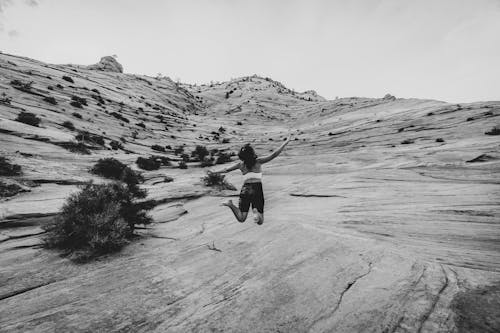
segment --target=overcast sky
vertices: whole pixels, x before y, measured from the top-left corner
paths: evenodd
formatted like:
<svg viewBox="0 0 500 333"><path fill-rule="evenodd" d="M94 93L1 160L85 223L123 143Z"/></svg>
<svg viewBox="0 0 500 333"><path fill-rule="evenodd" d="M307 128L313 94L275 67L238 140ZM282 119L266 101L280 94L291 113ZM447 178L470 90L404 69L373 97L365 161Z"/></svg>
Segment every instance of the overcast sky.
<svg viewBox="0 0 500 333"><path fill-rule="evenodd" d="M159 73L189 83L204 83L255 74L271 77L298 91L313 89L326 98L354 96L379 97L387 93L402 97L430 98L454 102L467 102L485 100L500 100L500 0L219 0L0 0L0 51L25 56L51 63L91 64L97 62L101 56L117 54L125 72L152 75Z"/></svg>

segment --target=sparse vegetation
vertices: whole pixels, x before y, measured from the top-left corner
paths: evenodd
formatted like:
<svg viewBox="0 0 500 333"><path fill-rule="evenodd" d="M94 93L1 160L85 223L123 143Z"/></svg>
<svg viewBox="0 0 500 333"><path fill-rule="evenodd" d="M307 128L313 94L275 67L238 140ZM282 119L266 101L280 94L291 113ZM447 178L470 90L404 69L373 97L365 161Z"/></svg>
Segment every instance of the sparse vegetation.
<svg viewBox="0 0 500 333"><path fill-rule="evenodd" d="M146 125L142 122L138 123L136 123L137 126L145 129L146 127Z"/></svg>
<svg viewBox="0 0 500 333"><path fill-rule="evenodd" d="M138 157L136 161L137 166L142 169L150 171L159 169L161 165L161 162L156 159L155 157L151 156L147 158L142 157Z"/></svg>
<svg viewBox="0 0 500 333"><path fill-rule="evenodd" d="M197 145L194 151L193 150L191 154L194 158L195 156L199 161L203 161L208 154L209 156L209 152L208 150L205 146Z"/></svg>
<svg viewBox="0 0 500 333"><path fill-rule="evenodd" d="M4 93L2 93L2 97L0 97L0 104L4 104L9 105L11 104L12 98L8 96Z"/></svg>
<svg viewBox="0 0 500 333"><path fill-rule="evenodd" d="M240 126L243 125L241 121L239 121L235 124Z"/></svg>
<svg viewBox="0 0 500 333"><path fill-rule="evenodd" d="M76 101L72 101L71 100L70 105L77 108L83 108L82 104Z"/></svg>
<svg viewBox="0 0 500 333"><path fill-rule="evenodd" d="M130 122L128 118L125 117L119 113L115 112L111 112L110 115L116 118L117 119L118 119L127 123L129 123Z"/></svg>
<svg viewBox="0 0 500 333"><path fill-rule="evenodd" d="M7 183L0 180L0 198L9 197L11 197L21 192L25 191L22 187L14 183Z"/></svg>
<svg viewBox="0 0 500 333"><path fill-rule="evenodd" d="M62 126L70 130L75 130L75 128L74 124L70 121L64 121L62 124Z"/></svg>
<svg viewBox="0 0 500 333"><path fill-rule="evenodd" d="M207 171L207 175L201 178L202 181L205 186L216 187L221 190L226 189L232 190L236 190L236 189L232 184L228 183L223 174L210 171Z"/></svg>
<svg viewBox="0 0 500 333"><path fill-rule="evenodd" d="M223 164L231 161L231 158L229 154L222 152L220 152L215 162L217 164Z"/></svg>
<svg viewBox="0 0 500 333"><path fill-rule="evenodd" d="M136 202L136 199L141 197L131 191L129 187L119 182L115 182L108 184L94 184L90 183L82 187L80 192L72 194L66 201L57 218L43 227L47 232L44 237L45 247L62 249L67 254L72 256L75 260L84 261L100 255L118 250L128 242L132 236L136 224L148 224L152 221L145 211L150 208Z"/></svg>
<svg viewBox="0 0 500 333"><path fill-rule="evenodd" d="M205 157L201 162L201 167L206 167L215 165L214 164L214 158L212 157Z"/></svg>
<svg viewBox="0 0 500 333"><path fill-rule="evenodd" d="M0 156L0 176L16 176L21 174L21 166L11 163L9 159L5 158L7 157Z"/></svg>
<svg viewBox="0 0 500 333"><path fill-rule="evenodd" d="M38 126L41 121L40 117L39 119L35 114L28 112L24 112L24 111L20 113L19 113L16 119L14 120L33 126L38 127Z"/></svg>
<svg viewBox="0 0 500 333"><path fill-rule="evenodd" d="M177 146L174 150L174 154L176 155L180 154L184 152L184 147L180 146L178 148Z"/></svg>
<svg viewBox="0 0 500 333"><path fill-rule="evenodd" d="M47 96L43 98L44 101L48 103L53 105L57 105L58 104L55 98L51 96Z"/></svg>
<svg viewBox="0 0 500 333"><path fill-rule="evenodd" d="M444 140L443 138L438 138L434 141L441 143L445 141Z"/></svg>
<svg viewBox="0 0 500 333"><path fill-rule="evenodd" d="M224 138L222 141L223 144L229 143L231 141L227 138Z"/></svg>
<svg viewBox="0 0 500 333"><path fill-rule="evenodd" d="M411 139L406 139L402 141L401 144L413 144L415 141Z"/></svg>
<svg viewBox="0 0 500 333"><path fill-rule="evenodd" d="M86 155L90 154L90 152L87 146L82 142L64 142L56 144L58 145L65 149L69 150L71 152L81 154L86 154Z"/></svg>
<svg viewBox="0 0 500 333"><path fill-rule="evenodd" d="M185 161L180 161L178 165L179 169L187 169L188 167Z"/></svg>
<svg viewBox="0 0 500 333"><path fill-rule="evenodd" d="M74 83L74 81L71 77L67 76L62 76L62 79L68 82L73 83Z"/></svg>
<svg viewBox="0 0 500 333"><path fill-rule="evenodd" d="M84 142L84 141L87 142L103 146L105 143L104 139L102 136L90 133L86 131L81 131L75 138L78 140Z"/></svg>
<svg viewBox="0 0 500 333"><path fill-rule="evenodd" d="M123 149L123 146L121 142L114 140L110 142L110 147L114 150Z"/></svg>
<svg viewBox="0 0 500 333"><path fill-rule="evenodd" d="M500 128L498 127L494 127L489 131L485 132L486 135L500 135Z"/></svg>
<svg viewBox="0 0 500 333"><path fill-rule="evenodd" d="M82 115L80 113L74 112L73 111L72 116L74 116L76 118L82 119Z"/></svg>
<svg viewBox="0 0 500 333"><path fill-rule="evenodd" d="M29 82L23 82L19 80L15 79L16 80L12 80L10 83L13 87L19 90L26 92L31 92L33 81Z"/></svg>
<svg viewBox="0 0 500 333"><path fill-rule="evenodd" d="M154 144L156 145L152 145L151 148L151 149L156 151L165 152L165 147L164 147L160 145Z"/></svg>

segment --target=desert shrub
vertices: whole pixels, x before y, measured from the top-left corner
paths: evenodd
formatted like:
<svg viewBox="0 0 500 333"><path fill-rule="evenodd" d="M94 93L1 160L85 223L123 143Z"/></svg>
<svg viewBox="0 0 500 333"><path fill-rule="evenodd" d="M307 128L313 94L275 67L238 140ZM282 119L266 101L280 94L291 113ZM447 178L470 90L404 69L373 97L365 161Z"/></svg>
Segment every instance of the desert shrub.
<svg viewBox="0 0 500 333"><path fill-rule="evenodd" d="M180 161L178 165L179 169L187 169L188 167L185 161Z"/></svg>
<svg viewBox="0 0 500 333"><path fill-rule="evenodd" d="M166 145L165 148L171 150L172 149L171 145Z"/></svg>
<svg viewBox="0 0 500 333"><path fill-rule="evenodd" d="M83 98L73 95L71 98L71 100L79 103L82 105L88 106L87 101L85 98Z"/></svg>
<svg viewBox="0 0 500 333"><path fill-rule="evenodd" d="M24 112L19 113L16 119L15 120L32 126L36 126L37 127L41 121L40 117L39 119L35 114L28 112L26 112L22 111Z"/></svg>
<svg viewBox="0 0 500 333"><path fill-rule="evenodd" d="M192 153L192 156L196 157L199 161L203 161L208 154L209 156L209 152L208 150L205 146L197 145Z"/></svg>
<svg viewBox="0 0 500 333"><path fill-rule="evenodd" d="M27 92L31 91L33 81L29 82L23 82L19 80L15 79L16 80L12 80L10 83L13 87L19 90Z"/></svg>
<svg viewBox="0 0 500 333"><path fill-rule="evenodd" d="M162 163L152 156L148 157L150 158L139 157L137 158L136 163L139 168L150 171L151 170L156 170L160 168L161 164Z"/></svg>
<svg viewBox="0 0 500 333"><path fill-rule="evenodd" d="M21 192L25 191L22 187L14 183L6 183L0 180L0 198L11 197Z"/></svg>
<svg viewBox="0 0 500 333"><path fill-rule="evenodd" d="M114 158L102 158L104 159L99 159L97 163L92 167L91 172L97 175L107 178L118 180L120 179L123 171L127 166L121 162Z"/></svg>
<svg viewBox="0 0 500 333"><path fill-rule="evenodd" d="M165 147L155 144L156 145L152 145L151 148L151 149L162 152L165 152Z"/></svg>
<svg viewBox="0 0 500 333"><path fill-rule="evenodd" d="M74 112L73 111L72 116L73 116L77 118L82 119L82 115L80 113Z"/></svg>
<svg viewBox="0 0 500 333"><path fill-rule="evenodd" d="M16 176L21 174L21 166L12 163L6 158L2 156L0 156L0 176Z"/></svg>
<svg viewBox="0 0 500 333"><path fill-rule="evenodd" d="M94 88L92 89L91 90L91 91L96 93L99 94L100 94L100 91L98 89Z"/></svg>
<svg viewBox="0 0 500 333"><path fill-rule="evenodd" d="M221 133L223 133L227 130L225 128L221 126L222 127L219 127L218 131Z"/></svg>
<svg viewBox="0 0 500 333"><path fill-rule="evenodd" d="M500 135L500 128L498 127L494 127L489 131L485 132L486 135Z"/></svg>
<svg viewBox="0 0 500 333"><path fill-rule="evenodd" d="M174 154L176 155L180 154L184 152L184 147L180 146L176 148L175 147Z"/></svg>
<svg viewBox="0 0 500 333"><path fill-rule="evenodd" d="M90 183L81 187L81 191L70 195L63 206L57 218L43 227L47 232L44 237L44 243L46 247L62 249L78 260L86 260L105 253L116 251L126 244L132 236L136 224L147 224L152 222L151 218L146 214L145 207L136 202L137 196L124 184L117 182L106 184L94 184Z"/></svg>
<svg viewBox="0 0 500 333"><path fill-rule="evenodd" d="M236 189L232 184L228 183L223 174L210 171L207 171L207 175L201 178L202 181L205 186L216 187L220 189L225 189L236 190Z"/></svg>
<svg viewBox="0 0 500 333"><path fill-rule="evenodd" d="M113 140L113 141L110 142L110 145L113 150L123 149L123 144L118 141Z"/></svg>
<svg viewBox="0 0 500 333"><path fill-rule="evenodd" d="M77 108L83 108L82 104L76 101L72 101L71 100L70 105Z"/></svg>
<svg viewBox="0 0 500 333"><path fill-rule="evenodd" d="M240 126L243 125L241 121L239 121L235 124Z"/></svg>
<svg viewBox="0 0 500 333"><path fill-rule="evenodd" d="M205 157L201 162L201 164L200 162L201 167L206 167L215 165L214 164L214 159L213 157L207 158L209 157Z"/></svg>
<svg viewBox="0 0 500 333"><path fill-rule="evenodd" d="M224 138L222 141L223 144L228 143L231 141L227 138Z"/></svg>
<svg viewBox="0 0 500 333"><path fill-rule="evenodd" d="M53 105L57 105L58 104L55 98L51 96L46 96L48 97L44 97L43 100L48 103Z"/></svg>
<svg viewBox="0 0 500 333"><path fill-rule="evenodd" d="M181 157L184 162L189 162L190 158L188 154L184 153L180 155L182 156Z"/></svg>
<svg viewBox="0 0 500 333"><path fill-rule="evenodd" d="M81 131L83 132L78 132L80 133L76 135L75 138L80 141L84 141L95 144L103 146L105 143L104 139L102 136L90 133L86 131Z"/></svg>
<svg viewBox="0 0 500 333"><path fill-rule="evenodd" d="M142 122L138 123L136 123L137 126L145 129L146 127L146 125Z"/></svg>
<svg viewBox="0 0 500 333"><path fill-rule="evenodd" d="M71 77L67 76L62 76L62 79L68 82L73 83L74 83L74 81Z"/></svg>
<svg viewBox="0 0 500 333"><path fill-rule="evenodd" d="M151 156L161 163L161 165L166 166L170 166L171 164L170 159L168 157L164 156L156 155Z"/></svg>
<svg viewBox="0 0 500 333"><path fill-rule="evenodd" d="M62 126L66 128L71 130L75 130L75 128L74 124L70 121L64 121L62 124Z"/></svg>
<svg viewBox="0 0 500 333"><path fill-rule="evenodd" d="M84 143L80 142L60 142L62 143L57 143L57 145L74 153L82 154L86 154L86 155L90 154L90 152L88 148Z"/></svg>
<svg viewBox="0 0 500 333"><path fill-rule="evenodd" d="M229 154L222 152L220 152L215 162L217 164L223 164L231 161L231 158Z"/></svg>
<svg viewBox="0 0 500 333"><path fill-rule="evenodd" d="M414 140L410 139L406 139L402 141L401 144L413 144L414 142Z"/></svg>
<svg viewBox="0 0 500 333"><path fill-rule="evenodd" d="M2 97L0 97L0 104L5 104L10 105L12 100L12 98L8 96L4 93L2 93Z"/></svg>
<svg viewBox="0 0 500 333"><path fill-rule="evenodd" d="M111 112L110 115L118 119L127 123L131 122L129 120L129 119L116 112Z"/></svg>
<svg viewBox="0 0 500 333"><path fill-rule="evenodd" d="M444 139L442 138L438 138L434 141L439 142L444 142Z"/></svg>

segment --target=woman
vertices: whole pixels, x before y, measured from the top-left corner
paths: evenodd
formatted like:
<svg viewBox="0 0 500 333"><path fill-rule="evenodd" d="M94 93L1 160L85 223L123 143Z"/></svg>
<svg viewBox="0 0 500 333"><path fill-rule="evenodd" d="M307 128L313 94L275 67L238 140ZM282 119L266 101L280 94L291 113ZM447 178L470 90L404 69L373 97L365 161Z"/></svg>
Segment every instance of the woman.
<svg viewBox="0 0 500 333"><path fill-rule="evenodd" d="M239 207L236 207L231 200L221 204L230 208L239 222L244 222L247 217L250 205L251 203L254 214L254 222L260 225L264 222L264 199L262 187L262 164L269 162L279 155L290 141L290 135L283 144L275 151L269 155L264 157L257 157L252 146L249 143L242 147L238 155L241 161L231 166L216 172L224 173L240 169L244 177L244 182L240 194Z"/></svg>

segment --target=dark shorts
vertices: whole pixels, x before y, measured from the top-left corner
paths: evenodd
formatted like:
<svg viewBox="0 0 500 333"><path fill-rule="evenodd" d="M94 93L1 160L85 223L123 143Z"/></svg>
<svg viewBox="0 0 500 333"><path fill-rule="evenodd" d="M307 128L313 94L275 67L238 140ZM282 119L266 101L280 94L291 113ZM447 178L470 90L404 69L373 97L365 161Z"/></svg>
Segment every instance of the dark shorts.
<svg viewBox="0 0 500 333"><path fill-rule="evenodd" d="M240 194L239 208L241 212L248 212L251 203L252 207L258 210L258 212L263 213L264 207L264 198L262 186L262 183L258 182L259 183L245 183L242 187Z"/></svg>

